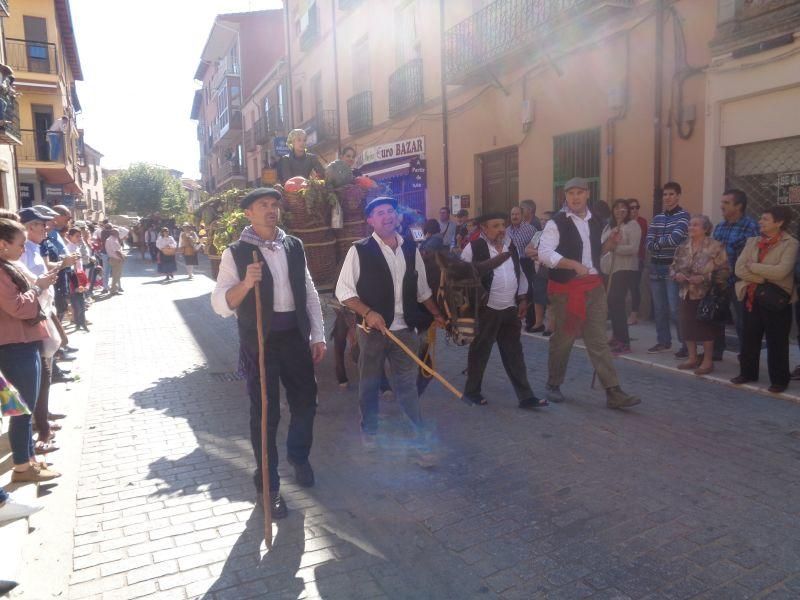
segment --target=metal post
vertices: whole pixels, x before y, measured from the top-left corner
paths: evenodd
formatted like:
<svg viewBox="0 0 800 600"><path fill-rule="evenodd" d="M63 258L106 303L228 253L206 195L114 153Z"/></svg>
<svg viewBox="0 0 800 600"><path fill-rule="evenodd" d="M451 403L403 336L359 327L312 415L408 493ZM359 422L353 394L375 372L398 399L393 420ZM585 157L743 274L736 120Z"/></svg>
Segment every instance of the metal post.
<svg viewBox="0 0 800 600"><path fill-rule="evenodd" d="M442 145L443 155L443 168L444 186L445 204L450 207L449 167L448 146L448 109L446 76L445 72L446 60L445 35L445 4L444 0L439 0L440 16L440 62L442 121L442 129L443 141Z"/></svg>
<svg viewBox="0 0 800 600"><path fill-rule="evenodd" d="M339 77L338 52L336 14L336 0L331 0L331 7L332 13L331 17L332 27L333 58L334 64L335 102L336 117L337 137L337 158L342 146L340 100Z"/></svg>

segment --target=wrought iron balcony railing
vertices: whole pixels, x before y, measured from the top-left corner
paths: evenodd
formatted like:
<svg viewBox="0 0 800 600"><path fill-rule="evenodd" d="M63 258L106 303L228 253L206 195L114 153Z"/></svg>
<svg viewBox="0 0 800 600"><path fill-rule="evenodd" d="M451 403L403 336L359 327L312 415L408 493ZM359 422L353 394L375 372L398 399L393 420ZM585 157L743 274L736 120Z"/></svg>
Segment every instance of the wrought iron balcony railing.
<svg viewBox="0 0 800 600"><path fill-rule="evenodd" d="M268 144L273 137L285 132L286 126L283 118L277 107L269 110L266 114L259 118L251 129L252 141L253 145L261 145Z"/></svg>
<svg viewBox="0 0 800 600"><path fill-rule="evenodd" d="M719 3L718 8L716 33L710 44L712 53L716 55L732 52L734 58L750 55L782 46L788 46L795 41L795 33L800 27L800 0L759 0L758 2L742 1Z"/></svg>
<svg viewBox="0 0 800 600"><path fill-rule="evenodd" d="M414 107L421 106L424 102L424 97L421 59L413 59L396 70L389 76L389 118L395 117Z"/></svg>
<svg viewBox="0 0 800 600"><path fill-rule="evenodd" d="M219 175L219 182L221 183L230 178L237 176L243 176L243 167L235 161L223 161L220 167L218 175Z"/></svg>
<svg viewBox="0 0 800 600"><path fill-rule="evenodd" d="M330 110L318 109L317 114L301 126L309 135L313 139L314 132L316 135L316 140L312 145L318 145L330 141L338 140L339 132L339 126L336 111Z"/></svg>
<svg viewBox="0 0 800 600"><path fill-rule="evenodd" d="M349 98L347 102L348 128L351 135L360 132L365 131L372 128L373 124L372 95L372 91L363 91Z"/></svg>
<svg viewBox="0 0 800 600"><path fill-rule="evenodd" d="M0 0L0 16L4 16L6 17L10 16L10 13L8 0Z"/></svg>
<svg viewBox="0 0 800 600"><path fill-rule="evenodd" d="M6 48L8 65L17 72L28 72L54 74L58 74L58 67L55 44L47 42L39 42L21 39L6 38Z"/></svg>
<svg viewBox="0 0 800 600"><path fill-rule="evenodd" d="M523 51L538 40L554 25L606 8L629 8L632 4L631 0L497 0L445 32L445 79L451 83L512 53Z"/></svg>
<svg viewBox="0 0 800 600"><path fill-rule="evenodd" d="M17 150L19 159L25 161L58 162L65 163L72 150L71 148L64 148L64 142L66 137L63 133L40 130L20 129L22 148Z"/></svg>
<svg viewBox="0 0 800 600"><path fill-rule="evenodd" d="M22 142L21 137L18 101L15 94L11 89L7 91L0 91L0 143L20 145Z"/></svg>

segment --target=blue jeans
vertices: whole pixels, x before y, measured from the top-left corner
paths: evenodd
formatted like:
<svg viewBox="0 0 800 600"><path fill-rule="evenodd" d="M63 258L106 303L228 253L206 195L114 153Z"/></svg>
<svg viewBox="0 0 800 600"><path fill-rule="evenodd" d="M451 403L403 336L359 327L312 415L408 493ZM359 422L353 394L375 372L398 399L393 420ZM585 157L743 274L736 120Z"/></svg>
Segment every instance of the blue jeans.
<svg viewBox="0 0 800 600"><path fill-rule="evenodd" d="M101 257L103 272L103 291L108 289L110 274L111 276L111 268L108 254L102 253Z"/></svg>
<svg viewBox="0 0 800 600"><path fill-rule="evenodd" d="M29 342L4 345L0 346L0 369L8 381L17 388L23 400L33 414L39 392L41 372L40 342ZM23 416L11 416L9 422L9 439L12 451L13 461L15 465L27 464L34 455L34 446L32 434L32 414Z"/></svg>
<svg viewBox="0 0 800 600"><path fill-rule="evenodd" d="M671 336L670 321L674 324L677 333L678 341L683 342L678 326L679 285L669 277L669 265L660 265L650 264L650 281L653 300L653 309L658 343L669 347L672 340Z"/></svg>
<svg viewBox="0 0 800 600"><path fill-rule="evenodd" d="M9 496L7 492L1 487L0 488L0 504L4 504L9 498Z"/></svg>
<svg viewBox="0 0 800 600"><path fill-rule="evenodd" d="M53 132L49 131L47 134L47 139L49 146L49 157L50 161L60 161L61 150L62 134L58 132Z"/></svg>

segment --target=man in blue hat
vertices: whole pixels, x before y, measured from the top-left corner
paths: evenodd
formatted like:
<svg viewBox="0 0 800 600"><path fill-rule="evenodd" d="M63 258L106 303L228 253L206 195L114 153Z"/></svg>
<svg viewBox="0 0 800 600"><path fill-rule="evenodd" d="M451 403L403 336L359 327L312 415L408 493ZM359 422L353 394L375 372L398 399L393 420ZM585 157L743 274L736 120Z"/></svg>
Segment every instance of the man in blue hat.
<svg viewBox="0 0 800 600"><path fill-rule="evenodd" d="M413 359L384 334L388 330L413 351L418 351L419 341L418 332L427 328L431 323L431 316L443 327L444 320L432 297L423 260L413 241L403 239L397 232L399 220L396 201L389 197L379 197L370 201L365 208L366 221L374 230L371 236L355 242L348 251L340 273L335 292L338 300L356 313L359 324L368 329L357 328L357 337L360 351L358 361L362 440L367 450L374 450L377 445L379 387L385 361L390 363L392 389L420 439L425 433L416 382L417 367Z"/></svg>
<svg viewBox="0 0 800 600"><path fill-rule="evenodd" d="M323 359L326 349L322 312L319 297L306 265L306 257L302 242L279 228L282 194L274 188L257 188L241 199L240 206L250 222L239 239L223 252L218 278L210 299L215 312L224 317L236 314L240 341L240 360L245 374L250 403L250 425L251 441L257 464L254 480L257 491L263 490L261 471L261 398L258 362L258 336L254 287L259 286L262 304L266 354L268 455L272 517L286 517L287 509L280 492L276 435L280 418L280 383L284 386L291 415L287 438L287 456L294 469L296 482L303 487L314 486L314 473L309 462L317 400L317 387L313 367ZM255 251L260 259L256 262L252 259Z"/></svg>

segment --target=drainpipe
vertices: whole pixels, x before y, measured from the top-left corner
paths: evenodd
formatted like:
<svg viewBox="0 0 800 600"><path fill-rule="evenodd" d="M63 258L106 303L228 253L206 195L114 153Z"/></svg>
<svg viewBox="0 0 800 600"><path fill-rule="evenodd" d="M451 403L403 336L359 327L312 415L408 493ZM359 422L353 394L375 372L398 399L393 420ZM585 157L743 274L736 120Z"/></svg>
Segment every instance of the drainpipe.
<svg viewBox="0 0 800 600"><path fill-rule="evenodd" d="M294 111L293 104L294 100L292 78L292 62L290 25L289 14L289 2L284 2L284 15L285 25L284 29L286 37L285 41L286 47L286 65L287 97L288 119L289 125L287 129L294 129Z"/></svg>
<svg viewBox="0 0 800 600"><path fill-rule="evenodd" d="M445 40L445 5L444 0L439 0L440 18L440 67L441 89L442 127L443 142L442 146L443 154L443 171L445 203L449 208L450 196L449 175L448 138L449 134L448 127L448 113L447 86L445 78L446 57Z"/></svg>
<svg viewBox="0 0 800 600"><path fill-rule="evenodd" d="M337 33L336 14L336 0L331 0L332 19L332 32L335 90L335 105L337 124L336 122L337 132L337 149L336 156L338 156L342 146L341 125L339 76Z"/></svg>
<svg viewBox="0 0 800 600"><path fill-rule="evenodd" d="M663 70L664 66L663 55L664 7L664 0L656 0L655 65L655 81L654 124L653 207L654 215L661 212L662 200L661 180L662 176L661 164L662 160L662 125L663 103Z"/></svg>

